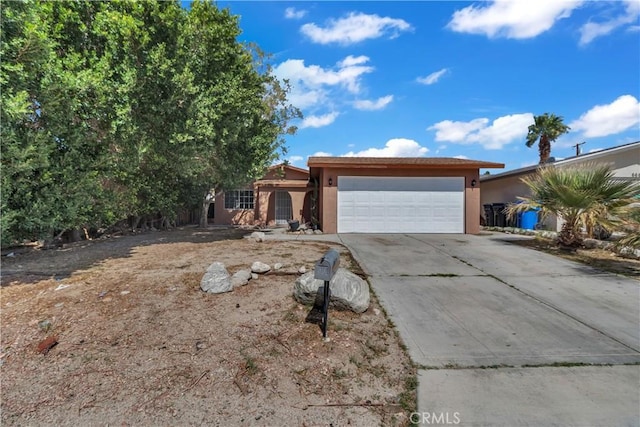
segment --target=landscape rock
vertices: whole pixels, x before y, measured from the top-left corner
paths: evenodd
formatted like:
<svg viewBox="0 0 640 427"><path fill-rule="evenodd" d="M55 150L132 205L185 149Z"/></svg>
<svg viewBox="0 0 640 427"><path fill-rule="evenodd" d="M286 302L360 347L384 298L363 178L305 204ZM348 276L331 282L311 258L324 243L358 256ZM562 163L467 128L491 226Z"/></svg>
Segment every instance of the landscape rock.
<svg viewBox="0 0 640 427"><path fill-rule="evenodd" d="M222 293L231 291L233 288L231 281L230 276L223 263L219 262L215 262L210 265L203 277L200 286L202 290L208 293Z"/></svg>
<svg viewBox="0 0 640 427"><path fill-rule="evenodd" d="M304 231L304 233L309 235L314 234L314 231L310 229L308 229Z"/></svg>
<svg viewBox="0 0 640 427"><path fill-rule="evenodd" d="M259 277L260 276L256 273L251 273L251 279L253 280L257 280Z"/></svg>
<svg viewBox="0 0 640 427"><path fill-rule="evenodd" d="M301 266L298 270L299 273L302 274L306 273L306 268L305 266Z"/></svg>
<svg viewBox="0 0 640 427"><path fill-rule="evenodd" d="M259 261L257 261L253 263L251 267L251 271L254 273L262 274L267 272L271 270L271 267L268 265Z"/></svg>
<svg viewBox="0 0 640 427"><path fill-rule="evenodd" d="M313 233L314 234L320 235L324 233L320 230L314 230Z"/></svg>
<svg viewBox="0 0 640 427"><path fill-rule="evenodd" d="M357 313L363 313L368 309L370 301L369 287L366 281L349 271L340 267L330 282L330 307L340 310L350 310ZM318 289L324 286L324 281L315 279L313 270L304 274L297 279L294 286L294 296L297 301L304 304L314 304L317 295Z"/></svg>
<svg viewBox="0 0 640 427"><path fill-rule="evenodd" d="M249 237L254 239L258 242L260 242L264 241L265 235L265 233L263 232L252 232Z"/></svg>
<svg viewBox="0 0 640 427"><path fill-rule="evenodd" d="M232 275L231 279L231 283L233 288L246 285L252 277L252 273L247 270L240 270Z"/></svg>
<svg viewBox="0 0 640 427"><path fill-rule="evenodd" d="M598 247L599 243L596 239L592 239L588 238L583 240L583 246L587 249L594 249Z"/></svg>
<svg viewBox="0 0 640 427"><path fill-rule="evenodd" d="M273 267L274 270L280 270L283 266L283 264L281 263L275 263Z"/></svg>

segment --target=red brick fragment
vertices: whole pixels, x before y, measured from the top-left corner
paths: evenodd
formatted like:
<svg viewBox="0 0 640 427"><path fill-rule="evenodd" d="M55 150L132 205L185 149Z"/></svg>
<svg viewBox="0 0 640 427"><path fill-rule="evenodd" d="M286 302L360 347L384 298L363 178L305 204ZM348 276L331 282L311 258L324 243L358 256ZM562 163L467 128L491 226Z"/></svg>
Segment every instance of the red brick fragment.
<svg viewBox="0 0 640 427"><path fill-rule="evenodd" d="M58 336L49 336L39 343L37 349L38 352L43 354L47 354L51 348L58 344L57 337Z"/></svg>

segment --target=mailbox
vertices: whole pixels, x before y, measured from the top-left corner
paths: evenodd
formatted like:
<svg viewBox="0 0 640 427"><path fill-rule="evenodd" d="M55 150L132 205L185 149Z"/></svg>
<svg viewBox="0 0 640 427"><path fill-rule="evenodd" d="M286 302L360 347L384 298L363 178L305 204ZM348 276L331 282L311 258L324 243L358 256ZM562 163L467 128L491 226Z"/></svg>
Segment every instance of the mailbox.
<svg viewBox="0 0 640 427"><path fill-rule="evenodd" d="M331 249L325 253L325 255L315 264L314 278L320 280L326 281L330 281L338 269L339 265L339 253L336 249Z"/></svg>

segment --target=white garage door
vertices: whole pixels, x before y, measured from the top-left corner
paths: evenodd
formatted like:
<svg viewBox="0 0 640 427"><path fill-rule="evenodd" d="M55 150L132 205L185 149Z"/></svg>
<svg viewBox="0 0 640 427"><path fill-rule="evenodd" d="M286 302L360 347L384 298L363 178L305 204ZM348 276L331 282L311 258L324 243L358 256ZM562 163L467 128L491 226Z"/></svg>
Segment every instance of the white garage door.
<svg viewBox="0 0 640 427"><path fill-rule="evenodd" d="M339 176L338 181L338 232L343 233L355 232L376 233L464 233L464 177L383 177Z"/></svg>

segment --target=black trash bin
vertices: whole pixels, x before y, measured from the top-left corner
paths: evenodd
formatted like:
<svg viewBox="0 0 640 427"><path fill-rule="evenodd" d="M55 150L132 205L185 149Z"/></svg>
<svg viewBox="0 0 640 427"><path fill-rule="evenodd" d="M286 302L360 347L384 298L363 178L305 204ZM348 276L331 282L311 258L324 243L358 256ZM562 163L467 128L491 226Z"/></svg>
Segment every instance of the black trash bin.
<svg viewBox="0 0 640 427"><path fill-rule="evenodd" d="M484 209L485 218L486 220L485 225L490 227L494 226L494 216L491 204L485 204L483 205Z"/></svg>
<svg viewBox="0 0 640 427"><path fill-rule="evenodd" d="M291 231L297 231L299 227L299 221L297 220L289 220L288 222L290 230Z"/></svg>
<svg viewBox="0 0 640 427"><path fill-rule="evenodd" d="M505 227L506 225L506 215L504 211L506 205L503 203L493 203L492 206L493 211L494 215L494 225L498 227Z"/></svg>

